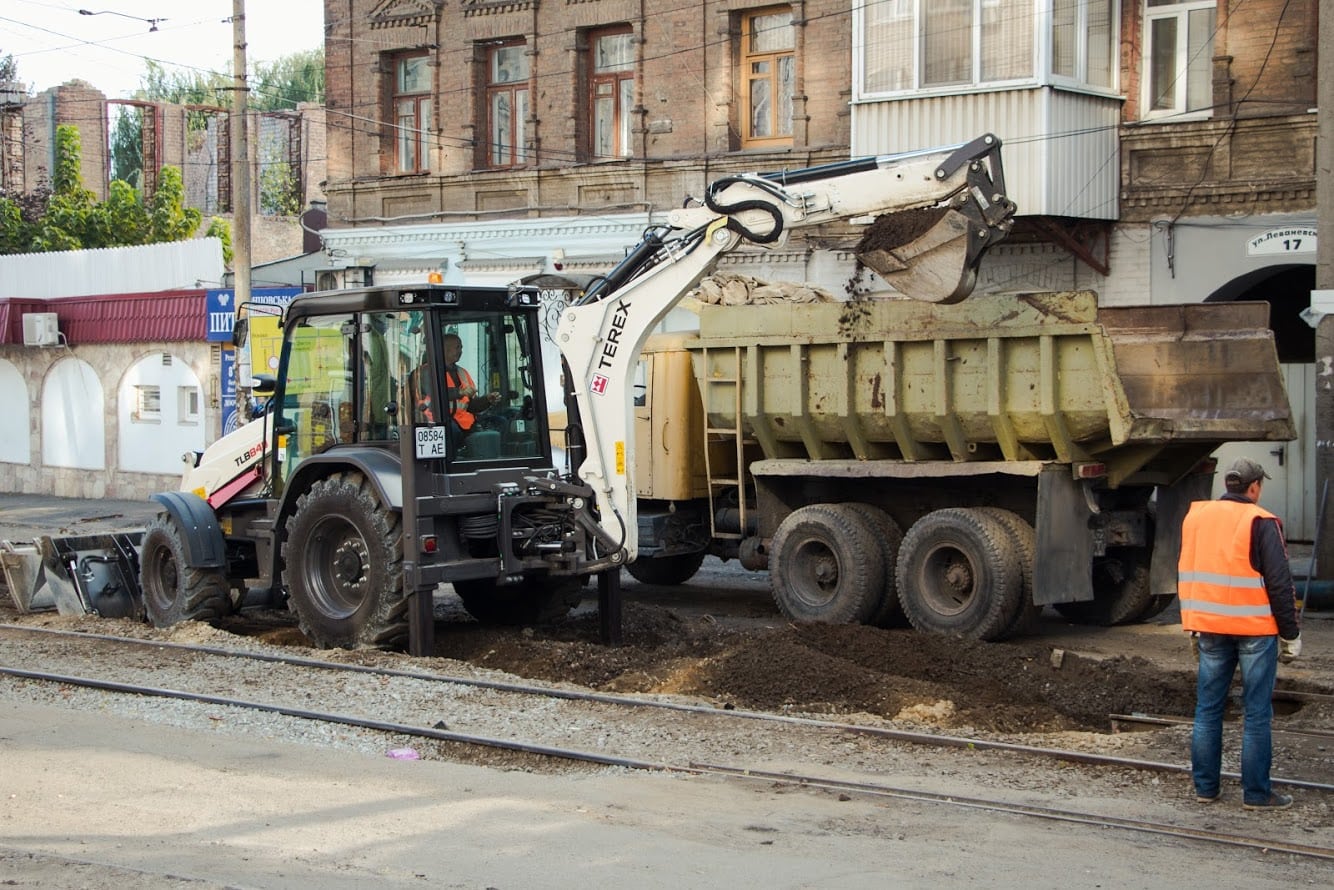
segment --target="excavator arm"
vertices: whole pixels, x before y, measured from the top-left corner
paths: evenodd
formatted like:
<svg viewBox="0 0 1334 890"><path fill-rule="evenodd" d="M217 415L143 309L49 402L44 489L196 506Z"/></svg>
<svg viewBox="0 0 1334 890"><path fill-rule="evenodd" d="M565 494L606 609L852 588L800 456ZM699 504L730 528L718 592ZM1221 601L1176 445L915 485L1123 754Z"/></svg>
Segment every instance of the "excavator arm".
<svg viewBox="0 0 1334 890"><path fill-rule="evenodd" d="M874 216L857 248L858 258L906 296L932 302L958 302L972 292L977 266L986 249L1007 235L1016 207L1006 196L997 137L986 135L965 144L942 149L853 160L793 171L728 176L709 185L703 204L672 211L665 225L654 227L617 267L562 313L556 341L563 355L577 475L594 492L600 529L599 540L612 562L633 561L637 551L634 475L632 381L638 356L646 338L674 305L714 268L721 257L746 243L765 246L780 244L793 229Z"/></svg>

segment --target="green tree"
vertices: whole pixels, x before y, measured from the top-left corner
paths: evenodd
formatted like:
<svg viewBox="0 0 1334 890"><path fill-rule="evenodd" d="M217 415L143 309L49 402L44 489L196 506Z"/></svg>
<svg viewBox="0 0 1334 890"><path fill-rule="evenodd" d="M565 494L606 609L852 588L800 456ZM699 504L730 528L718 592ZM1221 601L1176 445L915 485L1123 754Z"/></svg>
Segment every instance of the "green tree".
<svg viewBox="0 0 1334 890"><path fill-rule="evenodd" d="M116 118L111 130L111 175L114 180L121 180L130 184L134 189L141 189L143 180L142 109L134 106L118 105Z"/></svg>
<svg viewBox="0 0 1334 890"><path fill-rule="evenodd" d="M211 220L205 235L209 237L215 237L221 240L224 263L229 267L232 263L234 253L232 242L231 226L228 220L215 216Z"/></svg>
<svg viewBox="0 0 1334 890"><path fill-rule="evenodd" d="M270 63L257 63L248 84L250 88L248 105L257 111L274 111L294 109L301 103L323 103L325 83L324 49L319 48L286 55Z"/></svg>
<svg viewBox="0 0 1334 890"><path fill-rule="evenodd" d="M182 175L178 168L168 166L161 169L152 201L150 216L150 242L160 242L184 240L192 237L198 229L203 216L198 209L185 206L185 196Z"/></svg>
<svg viewBox="0 0 1334 890"><path fill-rule="evenodd" d="M71 125L58 125L55 134L55 167L52 179L51 194L43 217L33 237L33 247L40 251L66 250L105 246L107 233L95 218L96 196L84 187L81 174L81 145L77 128Z"/></svg>
<svg viewBox="0 0 1334 890"><path fill-rule="evenodd" d="M18 79L17 65L13 59L12 54L6 53L0 57L0 84L13 83L17 83Z"/></svg>

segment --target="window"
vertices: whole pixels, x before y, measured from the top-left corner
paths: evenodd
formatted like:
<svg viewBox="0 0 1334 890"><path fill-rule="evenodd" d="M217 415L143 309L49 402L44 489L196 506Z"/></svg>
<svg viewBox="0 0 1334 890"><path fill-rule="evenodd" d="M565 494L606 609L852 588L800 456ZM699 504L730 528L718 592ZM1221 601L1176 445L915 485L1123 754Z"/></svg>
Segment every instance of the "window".
<svg viewBox="0 0 1334 890"><path fill-rule="evenodd" d="M487 52L488 151L487 166L495 168L513 167L527 162L527 119L529 115L529 60L524 43L513 43L489 48Z"/></svg>
<svg viewBox="0 0 1334 890"><path fill-rule="evenodd" d="M746 117L743 127L742 142L744 147L790 144L792 133L792 106L795 82L795 29L790 8L762 10L744 15L742 26L742 48L740 62L740 79L743 96L742 104Z"/></svg>
<svg viewBox="0 0 1334 890"><path fill-rule="evenodd" d="M1146 117L1209 111L1212 104L1211 74L1216 8L1215 0L1146 0L1145 101Z"/></svg>
<svg viewBox="0 0 1334 890"><path fill-rule="evenodd" d="M937 88L949 89L1033 79L1035 22L1033 0L857 0L856 11L860 21L861 92L869 94ZM1057 3L1072 2L1079 6L1113 2L1109 0L1053 0Z"/></svg>
<svg viewBox="0 0 1334 890"><path fill-rule="evenodd" d="M430 68L425 54L396 58L394 65L395 79L392 101L395 142L395 171L401 173L427 172L429 168L428 136L431 126L432 106Z"/></svg>
<svg viewBox="0 0 1334 890"><path fill-rule="evenodd" d="M627 29L592 32L590 36L590 69L589 76L592 146L592 155L597 158L628 157L631 153L631 114L634 104L634 51L633 34Z"/></svg>
<svg viewBox="0 0 1334 890"><path fill-rule="evenodd" d="M198 387L192 386L178 386L177 391L177 414L178 422L184 424L197 424L200 419L200 392Z"/></svg>
<svg viewBox="0 0 1334 890"><path fill-rule="evenodd" d="M321 452L338 443L340 431L339 422L344 413L343 405L352 402L352 359L357 328L348 314L302 318L285 341L283 360L286 376L281 393L277 394L277 414L275 427L286 421L291 431L280 435L276 458L281 464L281 479L286 480L297 463L308 456Z"/></svg>
<svg viewBox="0 0 1334 890"><path fill-rule="evenodd" d="M136 422L161 422L161 391L158 385L136 385L135 390L135 405L132 417Z"/></svg>
<svg viewBox="0 0 1334 890"><path fill-rule="evenodd" d="M1051 72L1055 77L1072 79L1095 87L1112 88L1114 75L1113 62L1115 55L1115 3L1111 0L1053 0L1051 44Z"/></svg>

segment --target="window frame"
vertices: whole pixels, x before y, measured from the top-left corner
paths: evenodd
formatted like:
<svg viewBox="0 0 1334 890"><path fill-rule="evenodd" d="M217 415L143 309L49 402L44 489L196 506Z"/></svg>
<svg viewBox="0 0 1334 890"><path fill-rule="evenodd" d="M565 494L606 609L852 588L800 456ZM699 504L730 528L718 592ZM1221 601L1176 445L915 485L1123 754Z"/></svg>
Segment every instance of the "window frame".
<svg viewBox="0 0 1334 890"><path fill-rule="evenodd" d="M389 123L394 148L392 154L393 172L398 175L410 175L430 172L430 139L433 110L433 92L428 71L426 89L419 92L407 92L403 90L405 62L418 61L430 68L430 56L425 50L395 54L390 58L391 78L386 119ZM415 154L411 164L405 163L404 155L409 145ZM406 117L401 115L401 105L411 103L412 113ZM404 125L403 120L411 120L412 124Z"/></svg>
<svg viewBox="0 0 1334 890"><path fill-rule="evenodd" d="M1161 0L1156 6L1153 0L1143 0L1143 48L1141 62L1141 120L1170 118L1175 121L1204 119L1213 116L1212 60L1215 36L1217 32L1217 4L1212 0ZM1173 53L1175 74L1172 105L1166 108L1154 108L1154 22L1175 18L1177 23L1176 46ZM1200 77L1204 78L1209 100L1203 107L1189 109L1191 80L1190 33L1191 12L1208 11L1213 17Z"/></svg>
<svg viewBox="0 0 1334 890"><path fill-rule="evenodd" d="M738 46L736 72L738 81L739 109L738 133L741 149L787 147L793 144L792 96L788 96L787 107L786 133L781 131L782 125L779 118L782 101L772 101L768 116L771 135L758 136L753 133L753 126L756 118L753 102L752 85L756 79L751 74L753 64L770 61L772 68L768 80L772 96L779 97L781 82L780 70L782 61L787 59L792 68L792 93L795 94L796 69L796 19L792 6L780 5L747 10L740 14L740 38ZM788 15L792 38L790 47L763 51L752 51L751 46L755 20L784 13Z"/></svg>
<svg viewBox="0 0 1334 890"><path fill-rule="evenodd" d="M1109 5L1109 84L1095 84L1088 81L1090 0L1077 0L1075 30L1075 77L1054 74L1056 32L1052 0L1019 0L1015 10L1033 19L1032 31L1027 36L1027 75L982 80L983 71L1004 61L987 57L986 29L1000 27L996 39L1003 39L1008 18L988 20L985 14L991 0L969 0L970 72L966 81L925 85L925 7L928 0L854 0L853 103L906 98L916 99L1050 85L1069 90L1104 96L1119 96L1120 76L1119 56L1121 11L1126 0L1105 0Z"/></svg>
<svg viewBox="0 0 1334 890"><path fill-rule="evenodd" d="M587 51L585 107L588 132L588 156L594 160L609 160L632 157L633 151L632 138L633 111L635 106L637 47L632 26L625 24L594 29L587 32ZM600 40L610 37L626 37L630 39L630 60L627 66L598 71L598 45ZM603 84L611 87L612 114L610 127L611 143L610 153L600 152L599 102L601 98L597 92Z"/></svg>
<svg viewBox="0 0 1334 890"><path fill-rule="evenodd" d="M480 166L485 169L498 170L513 169L526 166L532 162L528 155L527 136L528 118L531 112L530 69L527 41L522 38L488 43L482 56L483 72L484 136L481 141ZM514 79L501 81L494 79L500 53L521 48L522 74ZM499 154L502 149L501 142L496 138L498 121L495 113L496 101L503 96L509 96L509 134L502 148L508 153L508 159L502 159Z"/></svg>

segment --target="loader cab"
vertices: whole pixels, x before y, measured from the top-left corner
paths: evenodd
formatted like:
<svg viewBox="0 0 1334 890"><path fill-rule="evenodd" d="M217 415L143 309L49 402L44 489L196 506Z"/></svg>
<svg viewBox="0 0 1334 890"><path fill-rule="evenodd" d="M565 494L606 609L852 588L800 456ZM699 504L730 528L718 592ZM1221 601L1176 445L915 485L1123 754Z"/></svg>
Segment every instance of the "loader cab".
<svg viewBox="0 0 1334 890"><path fill-rule="evenodd" d="M453 288L427 285L411 288L375 288L315 295L294 301L287 316L276 390L271 400L274 437L267 471L277 494L303 461L341 448L370 447L431 462L435 472L458 472L481 466L504 464L550 465L541 365L536 291L495 288ZM411 443L411 451L400 451L404 439Z"/></svg>

